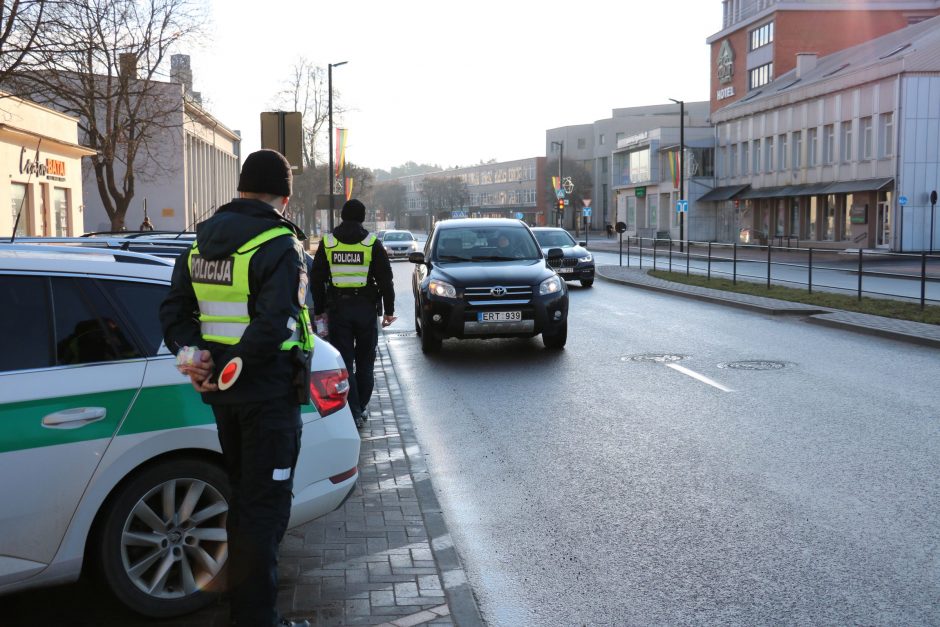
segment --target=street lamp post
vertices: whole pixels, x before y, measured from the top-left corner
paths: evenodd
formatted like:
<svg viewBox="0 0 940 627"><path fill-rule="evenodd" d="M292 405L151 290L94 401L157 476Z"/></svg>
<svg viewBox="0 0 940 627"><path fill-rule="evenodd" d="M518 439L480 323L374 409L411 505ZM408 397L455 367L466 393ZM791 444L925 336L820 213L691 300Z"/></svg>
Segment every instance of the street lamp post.
<svg viewBox="0 0 940 627"><path fill-rule="evenodd" d="M680 181L679 186L679 201L684 200L684 151L685 147L684 142L684 101L672 99L668 99L680 105L680 147L678 163L679 177ZM680 252L684 252L684 211L679 212L680 240Z"/></svg>
<svg viewBox="0 0 940 627"><path fill-rule="evenodd" d="M551 143L552 147L559 146L560 152L558 166L558 179L559 189L561 189L563 178L562 171L564 144L563 142L553 141ZM555 219L553 221L555 226L561 226L559 223L562 217L561 212L557 210L559 200L563 200L563 197L556 196L556 198L553 202L553 206L555 215Z"/></svg>
<svg viewBox="0 0 940 627"><path fill-rule="evenodd" d="M328 64L328 145L329 161L328 165L329 205L328 228L331 233L334 227L334 208L335 204L334 195L334 161L333 152L334 148L333 127L333 108L332 69L348 63L344 61L342 62Z"/></svg>

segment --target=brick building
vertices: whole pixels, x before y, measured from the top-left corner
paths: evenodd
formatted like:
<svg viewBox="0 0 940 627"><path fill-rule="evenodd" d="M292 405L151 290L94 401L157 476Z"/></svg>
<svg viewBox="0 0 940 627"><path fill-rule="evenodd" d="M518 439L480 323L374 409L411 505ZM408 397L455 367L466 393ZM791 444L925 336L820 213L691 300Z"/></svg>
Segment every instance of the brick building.
<svg viewBox="0 0 940 627"><path fill-rule="evenodd" d="M711 112L738 101L796 67L796 54L803 52L814 53L821 57L873 39L940 14L940 0L924 0L836 1L830 0L723 0L723 26L721 31L709 37L706 42L711 46Z"/></svg>

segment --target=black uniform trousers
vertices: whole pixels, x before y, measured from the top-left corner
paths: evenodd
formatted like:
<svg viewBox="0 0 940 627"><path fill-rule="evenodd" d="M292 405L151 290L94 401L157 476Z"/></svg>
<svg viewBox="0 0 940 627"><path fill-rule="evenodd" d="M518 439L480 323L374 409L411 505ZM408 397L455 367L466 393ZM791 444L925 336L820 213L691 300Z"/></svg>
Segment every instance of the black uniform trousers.
<svg viewBox="0 0 940 627"><path fill-rule="evenodd" d="M329 341L341 354L350 377L350 390L348 396L348 402L355 418L363 411L371 398L374 386L374 366L378 337L376 303L366 295L355 295L349 296L335 295L332 300L329 311Z"/></svg>
<svg viewBox="0 0 940 627"><path fill-rule="evenodd" d="M227 521L228 545L228 590L230 594L231 623L240 627L271 627L280 619L276 609L278 546L286 531L291 507L294 469L300 449L301 428L300 409L295 397L285 397L262 402L250 402L237 405L212 405L219 437L232 490Z"/></svg>

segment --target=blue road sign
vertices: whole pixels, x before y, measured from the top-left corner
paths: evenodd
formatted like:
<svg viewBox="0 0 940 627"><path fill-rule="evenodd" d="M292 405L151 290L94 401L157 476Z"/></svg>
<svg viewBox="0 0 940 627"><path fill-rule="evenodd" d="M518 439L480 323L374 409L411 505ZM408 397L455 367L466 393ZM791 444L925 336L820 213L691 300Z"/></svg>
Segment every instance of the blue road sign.
<svg viewBox="0 0 940 627"><path fill-rule="evenodd" d="M908 202L908 197L904 195L900 195L898 199L899 204L902 206L906 205Z"/></svg>
<svg viewBox="0 0 940 627"><path fill-rule="evenodd" d="M586 217L591 217L592 213L592 208L589 206L587 206L583 208L583 216Z"/></svg>
<svg viewBox="0 0 940 627"><path fill-rule="evenodd" d="M677 200L676 209L677 213L683 213L688 212L688 200Z"/></svg>

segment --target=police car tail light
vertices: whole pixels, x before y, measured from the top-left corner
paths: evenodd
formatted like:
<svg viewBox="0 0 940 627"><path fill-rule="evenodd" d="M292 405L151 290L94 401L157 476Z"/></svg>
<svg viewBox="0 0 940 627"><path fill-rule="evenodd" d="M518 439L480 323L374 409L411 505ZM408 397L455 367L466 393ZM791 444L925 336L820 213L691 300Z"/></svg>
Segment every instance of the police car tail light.
<svg viewBox="0 0 940 627"><path fill-rule="evenodd" d="M326 416L339 410L345 406L349 388L349 376L346 368L333 370L312 372L310 380L310 389L313 402L321 416Z"/></svg>

